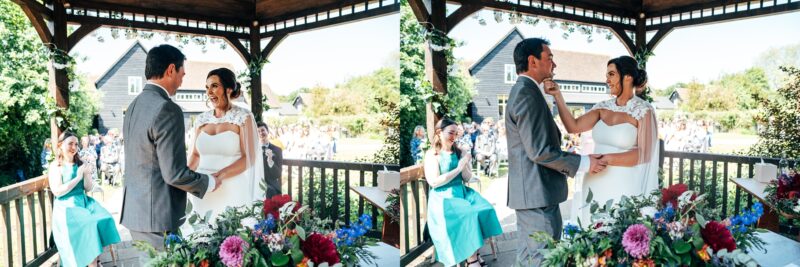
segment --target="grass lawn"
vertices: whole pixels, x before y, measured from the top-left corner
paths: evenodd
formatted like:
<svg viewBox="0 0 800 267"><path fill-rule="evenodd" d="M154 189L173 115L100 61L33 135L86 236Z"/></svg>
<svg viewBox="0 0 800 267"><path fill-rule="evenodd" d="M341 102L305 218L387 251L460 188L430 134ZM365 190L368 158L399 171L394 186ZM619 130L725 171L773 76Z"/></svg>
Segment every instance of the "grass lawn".
<svg viewBox="0 0 800 267"><path fill-rule="evenodd" d="M381 139L355 138L343 138L338 141L337 146L337 152L333 159L336 161L353 161L359 158L369 158L382 147L383 143Z"/></svg>
<svg viewBox="0 0 800 267"><path fill-rule="evenodd" d="M748 149L758 141L758 135L749 135L737 133L715 133L712 137L712 145L710 153L717 154L731 154L738 151L744 151Z"/></svg>

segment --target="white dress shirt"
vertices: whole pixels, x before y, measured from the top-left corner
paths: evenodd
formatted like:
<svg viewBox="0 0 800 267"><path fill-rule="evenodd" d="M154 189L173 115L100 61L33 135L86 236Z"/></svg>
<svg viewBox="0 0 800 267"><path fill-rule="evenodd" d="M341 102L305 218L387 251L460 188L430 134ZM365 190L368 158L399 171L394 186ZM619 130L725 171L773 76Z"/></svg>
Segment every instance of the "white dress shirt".
<svg viewBox="0 0 800 267"><path fill-rule="evenodd" d="M521 78L523 77L529 79L535 83L540 91L552 114L554 103L555 98L552 96L545 93L543 89L543 83L540 83L533 79L533 78L523 74L517 75ZM590 162L588 156L584 155L581 155L580 165L577 171L584 173L588 171L590 166ZM576 176L578 175L580 174L576 174Z"/></svg>

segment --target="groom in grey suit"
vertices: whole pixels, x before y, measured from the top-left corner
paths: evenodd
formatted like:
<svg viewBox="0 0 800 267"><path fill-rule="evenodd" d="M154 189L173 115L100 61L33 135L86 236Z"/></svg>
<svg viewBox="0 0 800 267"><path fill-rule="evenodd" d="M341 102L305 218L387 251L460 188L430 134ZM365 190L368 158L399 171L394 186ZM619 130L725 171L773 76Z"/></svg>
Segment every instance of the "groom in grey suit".
<svg viewBox="0 0 800 267"><path fill-rule="evenodd" d="M158 249L164 249L164 234L176 232L182 222L181 218L185 215L187 192L201 198L207 193L219 187L222 181L217 178L194 172L187 167L184 137L185 130L182 109L170 99L180 86L185 74L183 64L186 58L177 48L167 45L162 45L153 48L147 53L145 75L148 81L142 91L129 105L124 116L123 131L126 141L124 145L125 158L124 189L121 223L131 231L132 239L146 241Z"/></svg>
<svg viewBox="0 0 800 267"><path fill-rule="evenodd" d="M536 242L528 236L536 232L544 232L559 240L562 229L562 221L559 204L567 199L567 189L566 176L574 176L579 171L599 171L606 167L601 157L589 157L568 153L561 150L561 134L553 119L552 112L552 103L548 103L545 98L542 84L547 79L552 79L553 71L556 66L547 40L529 37L516 45L513 56L517 72L519 76L510 93L505 117L507 136L509 170L508 175L508 207L516 210L517 226L520 233L517 261L521 266L539 266L542 259L539 249L544 248L544 243Z"/></svg>

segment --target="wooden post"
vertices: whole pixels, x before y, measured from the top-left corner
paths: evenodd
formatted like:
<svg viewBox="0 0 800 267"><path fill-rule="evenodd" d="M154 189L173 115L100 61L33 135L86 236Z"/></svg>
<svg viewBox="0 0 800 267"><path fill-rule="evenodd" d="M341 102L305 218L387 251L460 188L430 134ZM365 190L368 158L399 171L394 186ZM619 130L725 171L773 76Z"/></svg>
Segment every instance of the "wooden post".
<svg viewBox="0 0 800 267"><path fill-rule="evenodd" d="M431 49L430 42L426 49L425 60L425 64L426 76L431 82L434 91L440 93L447 94L447 70L448 64L446 56L443 51L436 51ZM430 30L439 32L445 35L448 31L447 27L446 4L445 0L430 0L431 13L429 17L432 26ZM429 140L432 140L435 125L441 118L434 111L431 104L426 104L427 113L426 118L426 123Z"/></svg>
<svg viewBox="0 0 800 267"><path fill-rule="evenodd" d="M646 28L644 16L644 13L640 13L636 20L636 28L635 41L634 39L635 44L635 48L634 53L639 53L648 48L646 40ZM646 62L639 62L644 70L646 67Z"/></svg>
<svg viewBox="0 0 800 267"><path fill-rule="evenodd" d="M54 61L50 59L49 74L49 92L55 100L57 106L60 108L68 109L69 105L69 82L66 69L56 69L54 66ZM53 31L53 44L55 48L65 52L69 50L68 45L66 11L61 1L51 1L53 12L53 20L50 27ZM54 116L51 120L51 141L55 144L60 134L64 129L60 129ZM55 145L52 147L55 149Z"/></svg>
<svg viewBox="0 0 800 267"><path fill-rule="evenodd" d="M262 81L260 69L262 65L259 66L259 71L250 73L251 83L251 111L253 112L255 121L260 122L262 121L262 113L263 109L262 102ZM250 46L249 48L251 57L249 62L251 65L255 63L261 64L263 62L254 62L260 60L261 60L261 38L259 34L259 29L258 24L250 25Z"/></svg>

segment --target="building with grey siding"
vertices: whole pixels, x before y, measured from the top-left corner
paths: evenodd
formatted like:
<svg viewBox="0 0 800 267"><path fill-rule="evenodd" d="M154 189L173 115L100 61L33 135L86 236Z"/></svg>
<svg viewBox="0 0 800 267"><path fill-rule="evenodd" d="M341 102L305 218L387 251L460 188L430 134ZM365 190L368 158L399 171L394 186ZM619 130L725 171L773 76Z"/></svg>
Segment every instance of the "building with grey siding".
<svg viewBox="0 0 800 267"><path fill-rule="evenodd" d="M516 27L502 38L488 51L469 68L469 74L476 79L475 88L477 92L470 107L469 113L473 120L479 122L488 117L496 119L503 117L509 93L517 78L516 70L513 60L513 52L516 44L525 38ZM605 55L601 55L559 50L551 46L556 64L554 80L559 84L568 106L576 114L582 114L596 103L611 98L608 92L605 76L607 63L611 58Z"/></svg>

